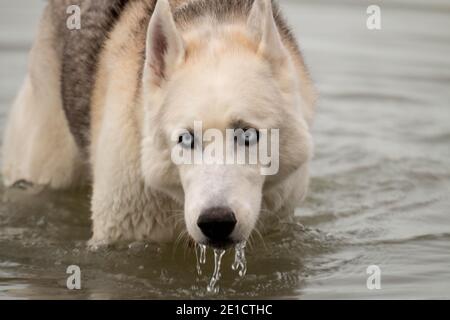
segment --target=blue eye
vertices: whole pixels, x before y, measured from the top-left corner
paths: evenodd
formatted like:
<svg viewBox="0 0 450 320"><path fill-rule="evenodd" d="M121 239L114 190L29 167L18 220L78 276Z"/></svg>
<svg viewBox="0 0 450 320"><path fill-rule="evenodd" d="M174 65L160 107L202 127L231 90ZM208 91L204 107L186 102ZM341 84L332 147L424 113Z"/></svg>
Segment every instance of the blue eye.
<svg viewBox="0 0 450 320"><path fill-rule="evenodd" d="M240 145L251 146L257 144L259 141L259 132L257 129L251 128L249 129L237 129L235 132L235 137L237 141Z"/></svg>
<svg viewBox="0 0 450 320"><path fill-rule="evenodd" d="M179 136L179 140L178 142L183 148L194 149L195 145L195 140L193 134L189 132L186 132Z"/></svg>

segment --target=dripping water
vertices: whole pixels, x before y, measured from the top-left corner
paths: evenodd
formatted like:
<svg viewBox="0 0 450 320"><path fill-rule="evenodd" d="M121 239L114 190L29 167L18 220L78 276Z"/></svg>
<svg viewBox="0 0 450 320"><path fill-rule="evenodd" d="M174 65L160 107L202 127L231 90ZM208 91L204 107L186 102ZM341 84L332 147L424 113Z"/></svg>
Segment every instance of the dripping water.
<svg viewBox="0 0 450 320"><path fill-rule="evenodd" d="M207 287L207 292L216 294L219 292L219 288L216 285L221 276L220 272L221 262L222 258L225 253L225 250L218 249L214 249L214 272L209 284Z"/></svg>
<svg viewBox="0 0 450 320"><path fill-rule="evenodd" d="M232 265L232 269L235 271L239 270L239 275L240 277L244 277L246 273L247 269L247 264L246 260L245 253L246 242L241 242L235 246L235 259Z"/></svg>
<svg viewBox="0 0 450 320"><path fill-rule="evenodd" d="M206 247L205 245L197 244L195 249L196 259L196 263L197 273L199 276L202 275L201 264L205 264L206 260Z"/></svg>
<svg viewBox="0 0 450 320"><path fill-rule="evenodd" d="M214 271L211 279L207 288L207 292L215 294L219 292L219 287L218 289L217 284L220 279L221 275L220 271L222 259L226 251L219 249L214 249ZM237 271L240 277L244 277L246 275L247 267L247 263L245 255L246 242L241 242L235 246L235 254L234 261L232 265L232 270ZM206 263L206 252L207 248L205 245L197 244L195 249L196 261L197 274L200 276L202 273L201 265Z"/></svg>

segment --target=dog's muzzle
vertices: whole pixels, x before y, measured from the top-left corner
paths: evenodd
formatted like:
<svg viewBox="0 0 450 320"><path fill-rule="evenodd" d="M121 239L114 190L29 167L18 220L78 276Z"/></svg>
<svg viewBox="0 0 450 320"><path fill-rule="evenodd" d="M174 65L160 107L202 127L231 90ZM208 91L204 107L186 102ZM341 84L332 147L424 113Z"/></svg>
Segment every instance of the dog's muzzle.
<svg viewBox="0 0 450 320"><path fill-rule="evenodd" d="M215 207L204 210L200 215L197 224L200 229L207 239L207 244L214 247L221 248L226 247L232 244L233 242L230 236L235 228L237 221L234 212L230 208L226 207Z"/></svg>

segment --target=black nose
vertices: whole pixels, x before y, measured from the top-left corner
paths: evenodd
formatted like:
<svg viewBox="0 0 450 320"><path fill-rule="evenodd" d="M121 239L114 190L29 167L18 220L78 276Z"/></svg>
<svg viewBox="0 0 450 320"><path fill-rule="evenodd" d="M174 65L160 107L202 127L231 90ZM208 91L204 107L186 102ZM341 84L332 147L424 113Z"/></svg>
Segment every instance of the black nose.
<svg viewBox="0 0 450 320"><path fill-rule="evenodd" d="M203 211L200 216L197 222L198 227L200 228L204 235L214 242L218 242L227 240L229 236L233 231L237 221L236 220L234 213L230 208L224 207L215 207Z"/></svg>

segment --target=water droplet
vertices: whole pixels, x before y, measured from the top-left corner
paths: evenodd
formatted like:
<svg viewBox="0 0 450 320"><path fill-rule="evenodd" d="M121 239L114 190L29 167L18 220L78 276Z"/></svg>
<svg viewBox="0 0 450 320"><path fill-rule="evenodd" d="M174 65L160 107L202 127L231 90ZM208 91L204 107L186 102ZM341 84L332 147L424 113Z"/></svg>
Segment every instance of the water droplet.
<svg viewBox="0 0 450 320"><path fill-rule="evenodd" d="M201 264L205 264L206 262L206 249L207 249L206 245L201 245L201 244L199 245L200 249L200 262Z"/></svg>
<svg viewBox="0 0 450 320"><path fill-rule="evenodd" d="M203 246L199 244L196 244L195 251L196 259L196 263L197 273L200 277L202 275L201 264L204 264L205 262L204 260L202 263L202 259L205 260L206 260L206 247Z"/></svg>
<svg viewBox="0 0 450 320"><path fill-rule="evenodd" d="M218 249L214 249L214 261L215 263L214 268L214 272L209 284L207 287L207 292L216 294L219 292L219 288L216 285L221 276L220 272L221 262L222 258L225 253L225 250Z"/></svg>
<svg viewBox="0 0 450 320"><path fill-rule="evenodd" d="M232 269L235 271L239 270L239 275L240 277L244 277L246 273L247 269L247 264L246 260L245 253L246 242L241 242L235 246L235 259L232 265Z"/></svg>

